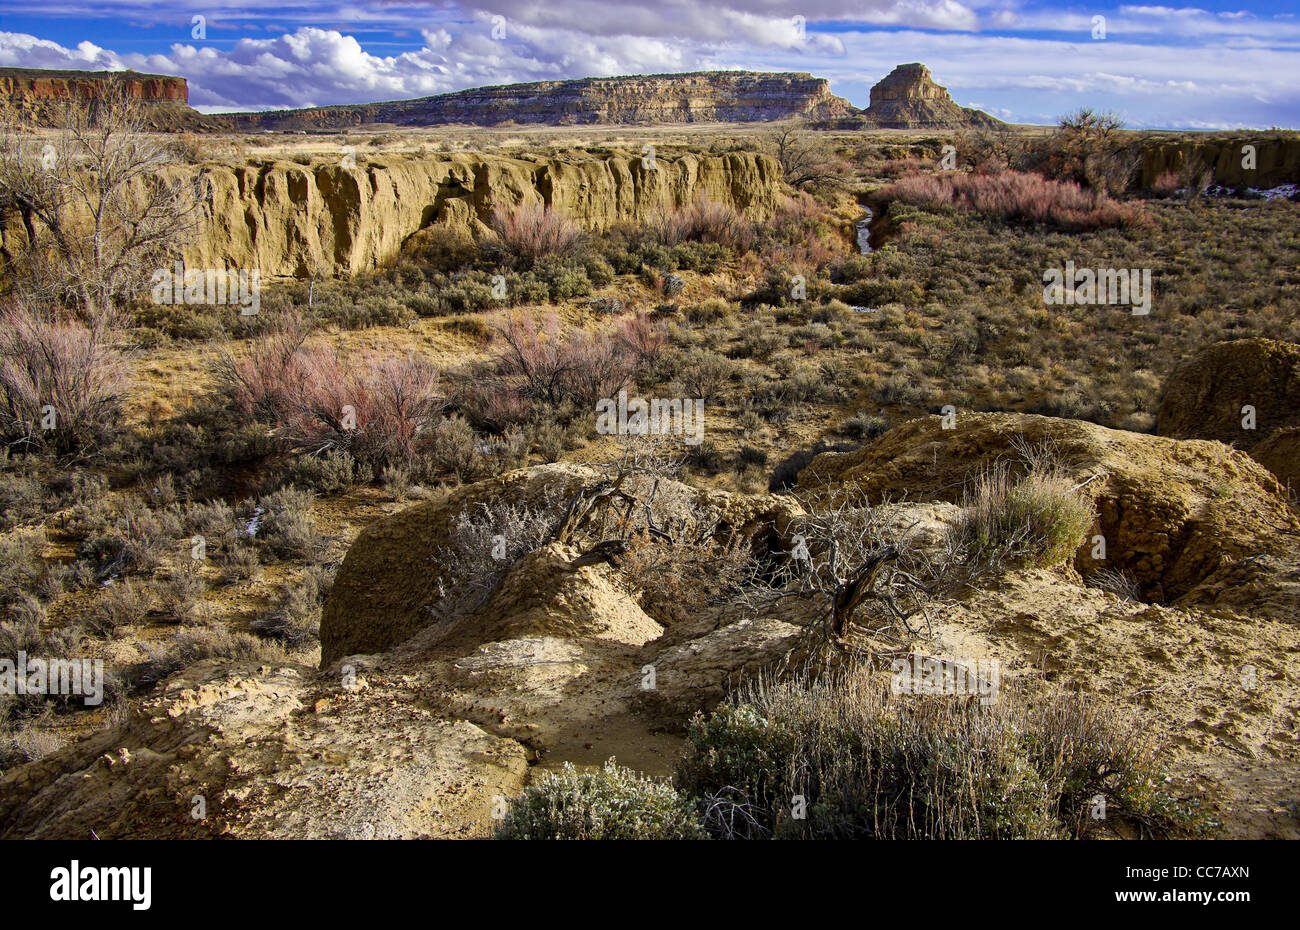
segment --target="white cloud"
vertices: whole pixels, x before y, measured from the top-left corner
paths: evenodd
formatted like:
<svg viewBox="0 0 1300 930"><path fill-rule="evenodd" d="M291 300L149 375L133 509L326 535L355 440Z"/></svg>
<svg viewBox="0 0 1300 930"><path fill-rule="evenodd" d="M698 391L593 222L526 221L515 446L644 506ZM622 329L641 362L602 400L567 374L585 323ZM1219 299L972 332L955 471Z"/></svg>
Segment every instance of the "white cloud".
<svg viewBox="0 0 1300 930"><path fill-rule="evenodd" d="M507 18L505 39L493 39L488 0L468 0L483 7L468 15L443 9L417 30L424 47L385 54L370 35L304 25L278 35L265 28L228 43L180 42L157 54L119 53L85 41L72 48L28 35L0 32L0 65L47 68L121 69L177 74L189 78L192 104L204 110L278 108L410 98L484 85L590 76L725 69L809 71L832 80L833 89L865 107L869 87L900 62L924 61L964 106L977 99L986 110L1013 120L1034 121L1087 104L1124 110L1134 125L1187 126L1206 124L1294 125L1300 121L1300 106L1292 76L1300 71L1300 24L1251 16L1223 18L1193 10L1167 15L1173 8L1129 7L1109 17L1107 41L1090 40L1090 15L1034 12L992 5L1005 0L974 0L970 2L1012 35L931 29L817 31L817 20L845 14L848 0L811 0L801 5L809 27L801 32L783 0L723 0L717 8L685 0L664 0L664 7L616 6L613 0L499 0ZM910 19L962 23L971 8L948 0L874 0L852 13L858 22ZM1165 35L1120 27L1138 21L1191 24L1184 40L1170 46ZM1078 31L1074 40L1023 35L1021 30ZM1216 23L1221 33L1206 39L1195 31Z"/></svg>

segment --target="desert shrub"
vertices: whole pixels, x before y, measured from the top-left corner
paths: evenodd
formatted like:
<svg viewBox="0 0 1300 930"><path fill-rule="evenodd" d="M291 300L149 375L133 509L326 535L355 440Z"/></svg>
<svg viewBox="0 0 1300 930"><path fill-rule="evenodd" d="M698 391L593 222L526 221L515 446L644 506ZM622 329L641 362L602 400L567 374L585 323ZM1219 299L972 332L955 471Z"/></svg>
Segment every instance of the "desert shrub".
<svg viewBox="0 0 1300 930"><path fill-rule="evenodd" d="M137 690L146 690L171 675L206 659L214 658L248 662L278 662L287 659L283 649L276 645L249 634L215 627L182 627L167 642L159 643L146 642L140 643L146 658L131 668L127 675L128 682Z"/></svg>
<svg viewBox="0 0 1300 930"><path fill-rule="evenodd" d="M192 561L172 571L166 578L152 586L156 594L156 603L160 618L164 622L180 625L195 620L194 614L203 594L206 590L206 584L196 570Z"/></svg>
<svg viewBox="0 0 1300 930"><path fill-rule="evenodd" d="M853 284L872 276L873 266L873 260L871 256L865 255L851 255L835 265L832 271L832 280L841 284Z"/></svg>
<svg viewBox="0 0 1300 930"><path fill-rule="evenodd" d="M554 407L567 400L588 409L599 399L614 396L630 383L635 360L620 341L605 334L574 328L564 330L553 311L538 320L537 315L529 313L506 313L495 322L495 374L520 398L544 401Z"/></svg>
<svg viewBox="0 0 1300 930"><path fill-rule="evenodd" d="M26 445L64 453L94 449L109 440L118 422L128 379L124 362L111 344L111 332L99 326L91 329L75 321L59 321L50 314L21 303L11 303L0 310L0 437L9 446ZM47 408L53 408L51 428Z"/></svg>
<svg viewBox="0 0 1300 930"><path fill-rule="evenodd" d="M64 739L57 732L52 732L33 720L24 721L16 726L10 726L4 708L0 705L0 771L39 760L57 751L65 745Z"/></svg>
<svg viewBox="0 0 1300 930"><path fill-rule="evenodd" d="M283 482L324 494L334 493L359 484L367 484L375 478L373 468L368 463L360 462L346 449L333 449L318 455L297 457L287 465L282 478Z"/></svg>
<svg viewBox="0 0 1300 930"><path fill-rule="evenodd" d="M1060 118L1057 129L1048 139L1042 151L1029 153L1029 159L1034 162L1034 169L1050 178L1073 181L1112 195L1118 195L1126 191L1134 179L1140 158L1139 148L1121 138L1123 123L1116 114L1081 108Z"/></svg>
<svg viewBox="0 0 1300 930"><path fill-rule="evenodd" d="M1126 720L1080 696L1060 693L1028 696L1003 690L989 705L973 697L896 695L861 670L852 670L817 678L802 676L782 681L757 679L707 717L697 715L690 727L687 750L674 779L679 791L693 798L706 829L717 838L755 838L1002 839L1082 837L1092 828L1091 800L1101 794L1112 810L1158 832L1179 832L1192 826L1193 813L1167 794L1155 755L1138 721ZM806 817L796 820L791 809L796 796L806 801Z"/></svg>
<svg viewBox="0 0 1300 930"><path fill-rule="evenodd" d="M564 258L578 257L586 245L586 235L576 222L549 208L538 205L521 205L512 209L499 205L493 212L490 225L496 237L496 245L508 255L530 267L541 258L548 256Z"/></svg>
<svg viewBox="0 0 1300 930"><path fill-rule="evenodd" d="M584 266L578 262L555 255L547 255L538 259L534 265L532 273L536 278L545 283L549 301L560 301L590 294L592 289L592 283L588 277Z"/></svg>
<svg viewBox="0 0 1300 930"><path fill-rule="evenodd" d="M6 471L0 473L0 531L6 531L17 525L28 522L42 515L45 488L43 483L33 475Z"/></svg>
<svg viewBox="0 0 1300 930"><path fill-rule="evenodd" d="M222 549L219 558L223 583L230 584L253 580L260 576L262 569L257 547L240 542Z"/></svg>
<svg viewBox="0 0 1300 930"><path fill-rule="evenodd" d="M861 411L842 422L839 428L839 432L854 439L861 441L870 441L881 435L888 430L889 424L886 418Z"/></svg>
<svg viewBox="0 0 1300 930"><path fill-rule="evenodd" d="M295 582L282 585L278 603L270 611L255 618L250 623L250 630L264 638L277 641L290 648L303 648L319 639L320 611L332 580L323 570L312 566Z"/></svg>
<svg viewBox="0 0 1300 930"><path fill-rule="evenodd" d="M435 617L446 620L468 613L480 606L495 591L510 568L522 557L534 551L550 538L563 511L563 504L557 492L548 492L536 503L501 499L478 503L459 512L451 522L446 545L434 553L435 561L442 568L438 581L439 599L430 610Z"/></svg>
<svg viewBox="0 0 1300 930"><path fill-rule="evenodd" d="M45 540L44 530L33 529L17 531L0 538L0 607L4 607L35 591L41 580L44 570L44 561L41 555Z"/></svg>
<svg viewBox="0 0 1300 930"><path fill-rule="evenodd" d="M615 330L616 338L633 356L638 364L644 366L653 365L663 350L667 335L663 324L654 322L644 312L623 316L618 322Z"/></svg>
<svg viewBox="0 0 1300 930"><path fill-rule="evenodd" d="M879 191L880 198L929 209L952 209L997 219L1044 223L1068 230L1084 230L1137 225L1142 216L1135 208L1115 202L1102 190L1084 188L1072 181L1055 181L1037 174L1006 171L998 174L972 174L949 172L937 175L909 175L891 184Z"/></svg>
<svg viewBox="0 0 1300 930"><path fill-rule="evenodd" d="M1088 574L1084 580L1087 586L1108 592L1122 599L1133 602L1143 601L1141 587L1137 580L1122 569L1111 569L1107 568Z"/></svg>
<svg viewBox="0 0 1300 930"><path fill-rule="evenodd" d="M970 561L1044 567L1059 564L1073 557L1095 519L1095 511L1091 503L1079 494L1065 475L1051 466L1032 470L1017 479L1008 465L999 464L980 472L964 491L962 517L953 530L954 540Z"/></svg>
<svg viewBox="0 0 1300 930"><path fill-rule="evenodd" d="M427 430L439 420L445 402L438 391L438 372L432 365L414 355L392 356L369 353L345 359L324 343L306 343L306 327L299 321L288 320L283 327L254 342L247 355L237 358L225 353L218 360L215 373L221 394L238 414L279 425L296 449L315 455L344 450L367 469L366 480L385 465L395 463L411 464L420 454L419 446ZM343 477L335 470L335 481Z"/></svg>
<svg viewBox="0 0 1300 930"><path fill-rule="evenodd" d="M592 286L599 288L607 286L613 282L615 275L615 270L611 264L600 256L588 256L584 263L585 273Z"/></svg>
<svg viewBox="0 0 1300 930"><path fill-rule="evenodd" d="M755 236L754 225L730 205L713 201L701 194L689 205L683 208L662 207L651 214L646 223L646 231L663 246L673 247L687 241L695 241L723 246L738 253L747 252L752 246Z"/></svg>
<svg viewBox="0 0 1300 930"><path fill-rule="evenodd" d="M148 571L158 566L166 555L176 550L183 531L181 520L174 510L154 510L137 498L126 501L114 519L100 531L87 536L80 548L80 554L92 561L100 578L104 578L124 572Z"/></svg>
<svg viewBox="0 0 1300 930"><path fill-rule="evenodd" d="M449 272L457 270L474 261L480 252L469 233L460 227L433 225L418 236L418 243L407 252L410 260L430 267L437 271Z"/></svg>
<svg viewBox="0 0 1300 930"><path fill-rule="evenodd" d="M463 417L453 415L444 419L432 432L423 457L414 474L431 479L439 475L450 475L461 481L472 481L485 476L492 471L483 439Z"/></svg>
<svg viewBox="0 0 1300 930"><path fill-rule="evenodd" d="M108 585L97 595L92 604L88 622L90 629L100 635L107 636L120 629L138 624L143 621L151 606L150 599L141 585L122 580Z"/></svg>
<svg viewBox="0 0 1300 930"><path fill-rule="evenodd" d="M690 350L682 357L678 373L678 377L682 384L685 396L710 401L717 400L735 369L734 363L718 353L697 347Z"/></svg>
<svg viewBox="0 0 1300 930"><path fill-rule="evenodd" d="M580 773L568 762L560 772L547 773L512 802L495 835L499 839L561 840L705 839L688 803L667 782L647 777L617 765L611 758L600 771Z"/></svg>
<svg viewBox="0 0 1300 930"><path fill-rule="evenodd" d="M254 518L256 539L278 557L316 560L324 550L325 540L316 527L312 513L314 494L292 487L284 487L257 500L257 514Z"/></svg>

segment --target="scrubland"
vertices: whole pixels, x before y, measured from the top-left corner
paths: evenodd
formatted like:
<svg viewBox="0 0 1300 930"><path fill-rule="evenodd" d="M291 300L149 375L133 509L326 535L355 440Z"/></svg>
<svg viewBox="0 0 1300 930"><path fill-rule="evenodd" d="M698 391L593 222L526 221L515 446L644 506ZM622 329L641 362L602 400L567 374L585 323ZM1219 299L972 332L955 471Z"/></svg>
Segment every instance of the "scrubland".
<svg viewBox="0 0 1300 930"><path fill-rule="evenodd" d="M348 279L269 282L256 317L229 307L129 304L114 328L73 313L50 315L14 291L0 321L0 531L0 655L100 656L110 669L106 704L90 711L60 699L6 698L0 708L0 767L10 770L116 721L169 675L205 659L312 665L320 661L320 612L350 542L374 519L528 465L616 460L618 442L595 431L594 405L619 394L704 400L703 441L674 447L675 479L696 487L752 494L789 491L814 451L856 449L903 421L951 409L1037 413L1148 434L1172 368L1206 344L1247 335L1300 343L1300 203L1170 190L1128 191L1081 169L1073 137L1026 132L1050 153L1032 168L960 139L958 169L943 171L935 133L824 134L806 142L828 166L825 179L790 190L771 221L758 224L708 199L598 233L544 209L497 210L484 237L448 227L383 271ZM1095 794L1107 794L1141 836L1208 832L1212 820L1171 792L1138 715L1064 693L1043 704L1012 693L993 711L932 698L909 703L841 669L830 676L761 677L690 723L673 784L612 765L547 775L525 791L496 830L502 836L1070 837L1092 835L1085 812ZM975 475L950 541L953 562L989 570L1065 567L1095 517L1076 489L1047 466ZM383 150L635 150L652 137L668 151L769 147L765 133L686 129L478 134L469 141L447 131L349 136L342 143ZM1045 306L1042 274L1071 260L1077 267L1150 268L1155 286L1150 316L1123 306ZM319 139L277 136L188 139L195 160L259 152L304 160L332 156ZM748 576L744 556L680 552L722 578L700 601L734 601ZM511 517L520 555L533 551L557 514ZM626 560L628 587L642 590L654 553ZM867 205L873 210L871 253L858 253L855 227ZM58 428L38 427L51 383L60 388ZM787 816L787 795L810 794L807 820Z"/></svg>

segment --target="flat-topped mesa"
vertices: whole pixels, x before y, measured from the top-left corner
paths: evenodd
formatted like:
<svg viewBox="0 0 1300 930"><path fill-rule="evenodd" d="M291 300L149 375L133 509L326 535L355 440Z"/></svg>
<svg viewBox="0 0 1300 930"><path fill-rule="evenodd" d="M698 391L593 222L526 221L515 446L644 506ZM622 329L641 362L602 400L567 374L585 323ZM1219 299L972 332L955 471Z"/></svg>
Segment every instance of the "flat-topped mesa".
<svg viewBox="0 0 1300 930"><path fill-rule="evenodd" d="M551 125L758 122L799 116L814 119L842 118L858 112L845 100L831 93L827 81L803 72L770 73L721 71L552 81L485 87L409 100L269 112L230 114L223 118L235 130L333 129L371 124L421 126L457 124L486 126L511 124Z"/></svg>
<svg viewBox="0 0 1300 930"><path fill-rule="evenodd" d="M146 104L146 122L149 128L159 130L214 128L212 122L188 107L188 87L186 79L181 77L123 71L91 71L0 68L0 98L22 118L34 124L47 125L57 121L64 101L72 99L89 99L101 95L110 84L124 85L128 94Z"/></svg>

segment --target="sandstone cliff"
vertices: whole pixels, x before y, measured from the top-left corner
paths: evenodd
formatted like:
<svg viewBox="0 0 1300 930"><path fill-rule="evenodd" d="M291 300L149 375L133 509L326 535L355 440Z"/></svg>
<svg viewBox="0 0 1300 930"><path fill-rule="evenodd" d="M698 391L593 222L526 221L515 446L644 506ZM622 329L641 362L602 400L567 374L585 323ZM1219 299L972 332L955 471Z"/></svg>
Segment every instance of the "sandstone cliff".
<svg viewBox="0 0 1300 930"><path fill-rule="evenodd" d="M47 124L56 118L61 102L73 98L94 98L111 82L123 83L130 95L148 104L147 119L150 128L157 130L192 130L217 128L218 124L188 107L188 87L185 78L128 71L120 72L0 68L0 98L24 120L36 124Z"/></svg>
<svg viewBox="0 0 1300 930"><path fill-rule="evenodd" d="M459 225L480 233L496 205L545 204L596 231L622 221L640 221L659 205L682 206L700 196L732 206L758 221L771 216L784 189L779 164L768 156L753 154L659 157L649 169L638 155L617 155L605 158L577 154L558 158L529 160L485 155L466 155L378 159L349 168L337 163L309 166L280 162L206 168L211 194L203 235L184 254L192 267L259 269L264 277L356 274L394 261L410 236L434 224Z"/></svg>
<svg viewBox="0 0 1300 930"><path fill-rule="evenodd" d="M822 121L824 128L849 129L900 129L937 128L941 129L990 128L1002 125L1001 121L979 110L958 107L945 88L935 83L928 68L920 63L900 64L870 90L870 107L847 119Z"/></svg>
<svg viewBox="0 0 1300 930"><path fill-rule="evenodd" d="M1202 140L1150 141L1143 144L1140 170L1140 187L1151 189L1162 175L1190 171L1207 171L1215 183L1228 187L1262 190L1286 184L1300 183L1300 135L1293 133L1270 134L1250 132L1231 139L1213 138ZM1249 145L1254 148L1254 164L1252 168L1243 147Z"/></svg>
<svg viewBox="0 0 1300 930"><path fill-rule="evenodd" d="M371 124L395 124L401 126L535 124L558 125L591 124L638 124L769 121L787 117L836 118L856 112L848 102L830 93L828 82L805 73L702 72L694 73L553 81L486 87L403 101L270 112L231 114L223 119L236 130L334 129Z"/></svg>

